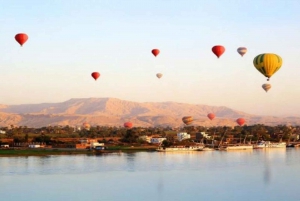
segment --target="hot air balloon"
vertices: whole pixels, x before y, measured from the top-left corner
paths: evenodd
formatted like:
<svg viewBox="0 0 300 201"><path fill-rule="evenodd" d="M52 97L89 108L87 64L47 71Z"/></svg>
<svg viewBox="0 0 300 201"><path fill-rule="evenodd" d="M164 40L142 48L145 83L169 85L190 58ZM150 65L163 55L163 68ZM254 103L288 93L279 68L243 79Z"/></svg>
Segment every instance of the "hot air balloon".
<svg viewBox="0 0 300 201"><path fill-rule="evenodd" d="M240 126L244 125L245 121L246 120L242 118L238 118L236 121Z"/></svg>
<svg viewBox="0 0 300 201"><path fill-rule="evenodd" d="M24 33L19 33L15 35L15 39L22 47L23 45L28 39L28 35Z"/></svg>
<svg viewBox="0 0 300 201"><path fill-rule="evenodd" d="M212 52L219 58L225 51L225 47L221 46L222 45L219 45L212 47Z"/></svg>
<svg viewBox="0 0 300 201"><path fill-rule="evenodd" d="M184 116L182 119L183 123L187 125L188 125L192 124L193 120L193 117L191 116Z"/></svg>
<svg viewBox="0 0 300 201"><path fill-rule="evenodd" d="M271 84L266 84L268 83L264 84L263 83L262 87L267 93L268 91L271 87Z"/></svg>
<svg viewBox="0 0 300 201"><path fill-rule="evenodd" d="M155 57L160 53L160 50L158 49L154 49L153 48L152 53Z"/></svg>
<svg viewBox="0 0 300 201"><path fill-rule="evenodd" d="M162 73L158 73L156 74L157 78L161 79L160 78L164 75Z"/></svg>
<svg viewBox="0 0 300 201"><path fill-rule="evenodd" d="M210 113L206 116L211 120L213 120L215 117L216 116L212 113Z"/></svg>
<svg viewBox="0 0 300 201"><path fill-rule="evenodd" d="M270 77L280 69L282 65L282 61L283 62L281 57L275 54L269 53L264 53L266 54L261 54L256 56L253 61L253 63L257 70L263 74L263 75L269 79L267 79L269 82Z"/></svg>
<svg viewBox="0 0 300 201"><path fill-rule="evenodd" d="M94 72L90 75L96 80L100 77L100 73L96 72Z"/></svg>
<svg viewBox="0 0 300 201"><path fill-rule="evenodd" d="M237 51L243 58L243 55L247 52L247 48L245 47L239 47L237 50Z"/></svg>
<svg viewBox="0 0 300 201"><path fill-rule="evenodd" d="M129 129L133 127L133 124L130 122L125 122L124 125L125 128L129 128Z"/></svg>
<svg viewBox="0 0 300 201"><path fill-rule="evenodd" d="M90 124L89 124L86 122L83 123L83 128L87 130L91 129L90 128Z"/></svg>

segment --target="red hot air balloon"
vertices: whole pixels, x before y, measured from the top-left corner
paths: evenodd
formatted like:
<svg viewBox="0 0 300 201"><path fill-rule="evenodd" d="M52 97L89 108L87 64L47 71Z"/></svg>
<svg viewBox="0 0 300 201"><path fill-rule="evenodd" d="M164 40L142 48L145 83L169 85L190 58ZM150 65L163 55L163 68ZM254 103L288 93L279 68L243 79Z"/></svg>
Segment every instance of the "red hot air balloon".
<svg viewBox="0 0 300 201"><path fill-rule="evenodd" d="M236 121L240 126L244 125L245 121L246 120L242 118L238 118Z"/></svg>
<svg viewBox="0 0 300 201"><path fill-rule="evenodd" d="M216 45L218 46L214 46L212 49L212 52L219 58L225 51L225 47L224 47L220 45Z"/></svg>
<svg viewBox="0 0 300 201"><path fill-rule="evenodd" d="M129 129L133 127L133 124L130 122L125 122L124 125L125 128L129 128Z"/></svg>
<svg viewBox="0 0 300 201"><path fill-rule="evenodd" d="M28 39L28 35L24 33L20 33L15 35L15 39L22 47L23 45Z"/></svg>
<svg viewBox="0 0 300 201"><path fill-rule="evenodd" d="M90 75L96 80L100 77L100 73L96 72L94 72Z"/></svg>
<svg viewBox="0 0 300 201"><path fill-rule="evenodd" d="M158 49L154 49L153 48L152 53L155 57L160 53L160 50Z"/></svg>
<svg viewBox="0 0 300 201"><path fill-rule="evenodd" d="M212 113L210 113L206 116L211 120L213 120L215 117L216 116Z"/></svg>

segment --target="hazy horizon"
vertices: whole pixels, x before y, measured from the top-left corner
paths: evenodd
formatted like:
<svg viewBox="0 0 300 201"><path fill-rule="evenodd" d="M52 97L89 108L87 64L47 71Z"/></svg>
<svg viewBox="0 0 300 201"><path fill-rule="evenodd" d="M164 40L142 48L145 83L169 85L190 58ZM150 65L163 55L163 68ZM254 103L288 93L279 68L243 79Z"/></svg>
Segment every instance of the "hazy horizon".
<svg viewBox="0 0 300 201"><path fill-rule="evenodd" d="M103 1L75 0L71 3L59 1L44 2L32 0L28 1L13 0L1 2L0 18L3 25L0 29L2 35L0 52L1 80L0 89L1 93L0 104L10 105L63 102L73 98L108 97L137 102L163 102L167 101L214 106L224 106L250 114L284 116L298 116L300 96L299 79L300 69L297 61L297 51L300 47L300 26L297 19L300 19L300 3L296 1L259 1L245 2L212 0L208 2L174 0L164 1L155 0ZM275 53L281 56L283 60L282 68L272 76L269 82L272 86L267 94L260 86L267 82L265 77L255 69L252 62L254 57L262 53ZM14 39L15 34L25 32L30 37L22 48ZM227 49L219 60L210 49L215 45L222 45ZM242 58L237 52L237 47L248 47L248 51ZM96 82L90 75L96 70L102 75ZM155 58L150 51L155 48L160 49L160 54ZM163 77L157 80L156 73L162 73Z"/></svg>

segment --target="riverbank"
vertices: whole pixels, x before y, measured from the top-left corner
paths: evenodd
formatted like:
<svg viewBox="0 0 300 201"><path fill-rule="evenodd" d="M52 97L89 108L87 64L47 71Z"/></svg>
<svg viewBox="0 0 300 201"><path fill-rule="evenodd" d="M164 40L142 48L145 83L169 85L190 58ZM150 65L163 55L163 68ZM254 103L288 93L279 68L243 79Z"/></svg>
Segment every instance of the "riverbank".
<svg viewBox="0 0 300 201"><path fill-rule="evenodd" d="M40 156L59 155L65 155L86 154L94 154L94 152L90 150L84 149L64 148L10 148L6 149L0 149L0 157L4 157L15 156L13 157L20 156ZM108 153L130 152L141 151L154 151L155 147L151 146L135 147L131 146L129 147L123 146L125 147L119 146L114 146L112 147L108 147L107 152Z"/></svg>

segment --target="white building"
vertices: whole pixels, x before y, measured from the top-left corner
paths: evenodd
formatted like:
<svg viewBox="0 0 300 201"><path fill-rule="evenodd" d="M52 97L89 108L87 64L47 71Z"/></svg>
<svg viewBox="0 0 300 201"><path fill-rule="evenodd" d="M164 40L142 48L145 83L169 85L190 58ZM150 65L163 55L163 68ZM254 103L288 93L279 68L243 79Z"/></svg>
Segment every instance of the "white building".
<svg viewBox="0 0 300 201"><path fill-rule="evenodd" d="M8 144L4 144L0 146L4 148L9 148L9 145Z"/></svg>
<svg viewBox="0 0 300 201"><path fill-rule="evenodd" d="M91 141L90 148L93 149L97 147L104 147L104 143L92 142Z"/></svg>
<svg viewBox="0 0 300 201"><path fill-rule="evenodd" d="M6 134L6 131L2 130L0 130L0 134Z"/></svg>
<svg viewBox="0 0 300 201"><path fill-rule="evenodd" d="M191 138L190 134L189 134L185 132L179 132L181 133L177 133L177 137L178 141L181 141L186 139L190 139Z"/></svg>
<svg viewBox="0 0 300 201"><path fill-rule="evenodd" d="M151 143L154 144L159 144L163 142L165 139L166 141L166 138L160 137L153 137L155 138L151 138Z"/></svg>
<svg viewBox="0 0 300 201"><path fill-rule="evenodd" d="M151 137L150 137L146 135L142 135L144 136L140 136L139 139L149 143L151 143Z"/></svg>
<svg viewBox="0 0 300 201"><path fill-rule="evenodd" d="M29 148L40 148L42 146L38 144L31 144L30 143Z"/></svg>
<svg viewBox="0 0 300 201"><path fill-rule="evenodd" d="M203 138L210 139L212 137L207 134L208 133L202 132L200 132L200 134L201 134Z"/></svg>

